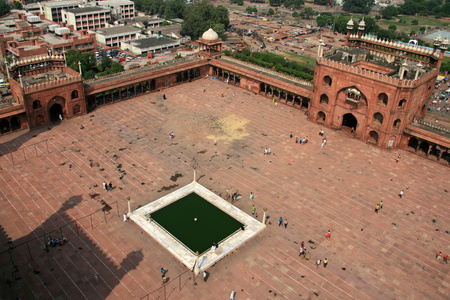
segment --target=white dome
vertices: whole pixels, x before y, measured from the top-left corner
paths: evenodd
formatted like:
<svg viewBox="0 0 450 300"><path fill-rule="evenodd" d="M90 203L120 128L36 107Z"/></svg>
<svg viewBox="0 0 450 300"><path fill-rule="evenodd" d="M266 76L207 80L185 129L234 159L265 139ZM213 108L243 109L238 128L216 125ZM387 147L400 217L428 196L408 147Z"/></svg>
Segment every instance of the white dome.
<svg viewBox="0 0 450 300"><path fill-rule="evenodd" d="M217 33L211 28L210 28L205 32L203 33L202 38L202 39L210 41L213 41L219 39L219 37Z"/></svg>

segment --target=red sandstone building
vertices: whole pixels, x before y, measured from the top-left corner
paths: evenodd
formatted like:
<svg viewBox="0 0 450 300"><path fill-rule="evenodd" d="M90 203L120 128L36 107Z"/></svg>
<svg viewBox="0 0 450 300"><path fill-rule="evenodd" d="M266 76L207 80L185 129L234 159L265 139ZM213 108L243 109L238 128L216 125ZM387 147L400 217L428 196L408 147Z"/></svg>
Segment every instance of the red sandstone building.
<svg viewBox="0 0 450 300"><path fill-rule="evenodd" d="M413 120L424 117L444 52L437 49L446 49L448 41L435 40L435 50L428 50L374 39L363 35L364 23L360 22L358 35L348 34L346 47L327 53L322 53L323 46L319 48L313 84L303 80L224 56L220 52L222 45L218 35L211 29L204 33L198 42L201 50L197 56L149 66L83 82L79 74L64 66L63 56L47 56L18 62L8 67L13 99L0 112L0 127L2 135L21 128L38 128L58 121L60 117L68 118L93 110L97 107L128 99L136 96L181 84L207 76L211 76L234 85L305 111L313 121L335 129L346 129L357 138L382 148L398 148L407 149L448 164L450 160L448 152L450 145L448 135L436 133L416 125ZM353 27L350 21L348 27Z"/></svg>

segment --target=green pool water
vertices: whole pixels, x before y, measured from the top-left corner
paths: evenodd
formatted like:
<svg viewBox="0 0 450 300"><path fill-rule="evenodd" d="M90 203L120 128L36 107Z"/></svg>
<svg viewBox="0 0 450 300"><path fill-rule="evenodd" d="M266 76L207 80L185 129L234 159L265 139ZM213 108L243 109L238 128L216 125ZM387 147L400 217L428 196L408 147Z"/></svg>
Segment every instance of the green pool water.
<svg viewBox="0 0 450 300"><path fill-rule="evenodd" d="M195 193L192 193L166 206L151 214L151 218L176 238L193 252L198 251L200 254L211 248L214 242L218 243L235 232L244 225ZM197 217L197 221L193 220Z"/></svg>

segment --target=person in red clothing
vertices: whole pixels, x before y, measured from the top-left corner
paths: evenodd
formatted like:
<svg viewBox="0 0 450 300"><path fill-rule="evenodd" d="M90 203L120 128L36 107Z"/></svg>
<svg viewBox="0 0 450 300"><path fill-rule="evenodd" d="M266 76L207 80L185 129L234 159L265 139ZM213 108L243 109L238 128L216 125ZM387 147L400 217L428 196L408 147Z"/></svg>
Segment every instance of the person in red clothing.
<svg viewBox="0 0 450 300"><path fill-rule="evenodd" d="M436 259L438 259L442 257L442 255L440 251L437 255L436 253Z"/></svg>
<svg viewBox="0 0 450 300"><path fill-rule="evenodd" d="M329 229L328 232L326 236L327 240L330 240L331 236L331 233Z"/></svg>
<svg viewBox="0 0 450 300"><path fill-rule="evenodd" d="M449 257L449 255L447 255L443 258L444 262L448 263Z"/></svg>

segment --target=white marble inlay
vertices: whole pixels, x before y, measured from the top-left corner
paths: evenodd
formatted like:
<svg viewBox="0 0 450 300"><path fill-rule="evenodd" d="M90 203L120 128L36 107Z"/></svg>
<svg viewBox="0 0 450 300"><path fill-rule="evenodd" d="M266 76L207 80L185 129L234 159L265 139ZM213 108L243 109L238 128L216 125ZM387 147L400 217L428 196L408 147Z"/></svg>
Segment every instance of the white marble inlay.
<svg viewBox="0 0 450 300"><path fill-rule="evenodd" d="M191 269L196 265L196 271L203 270L207 268L215 263L264 229L265 225L228 202L196 182L193 182L175 191L132 212L129 218L134 222L169 251L187 267ZM214 251L209 250L198 257L153 221L149 220L146 216L192 193L197 194L241 223L245 225L245 230L242 230L230 236L220 243L218 248Z"/></svg>

